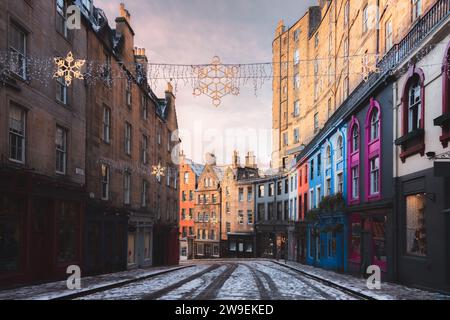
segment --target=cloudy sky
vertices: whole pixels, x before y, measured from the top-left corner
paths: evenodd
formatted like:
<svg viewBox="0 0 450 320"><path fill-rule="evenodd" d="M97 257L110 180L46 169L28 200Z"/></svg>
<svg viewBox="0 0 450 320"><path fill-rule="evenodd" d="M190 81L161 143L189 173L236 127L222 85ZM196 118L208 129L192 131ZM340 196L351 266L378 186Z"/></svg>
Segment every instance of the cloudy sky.
<svg viewBox="0 0 450 320"><path fill-rule="evenodd" d="M274 0L153 0L149 1L135 0L95 0L95 5L105 11L112 27L119 10L119 3L124 2L131 15L131 20L135 33L135 46L146 48L146 53L151 63L200 64L209 63L214 55L218 55L224 63L237 63L270 62L272 58L272 43L275 29L279 20L284 19L286 25L291 25L304 14L308 6L316 4L317 0L284 0L279 2ZM177 92L177 111L180 133L183 143L182 148L187 156L202 163L205 152L215 152L219 164L230 163L232 150L236 149L240 151L242 162L244 153L248 150L254 150L261 165L268 166L271 155L271 109L272 97L271 80L257 91L257 97L252 86L240 87L240 96L226 96L218 108L213 106L210 99L204 96L194 97L190 86L179 85ZM163 83L154 91L162 97Z"/></svg>

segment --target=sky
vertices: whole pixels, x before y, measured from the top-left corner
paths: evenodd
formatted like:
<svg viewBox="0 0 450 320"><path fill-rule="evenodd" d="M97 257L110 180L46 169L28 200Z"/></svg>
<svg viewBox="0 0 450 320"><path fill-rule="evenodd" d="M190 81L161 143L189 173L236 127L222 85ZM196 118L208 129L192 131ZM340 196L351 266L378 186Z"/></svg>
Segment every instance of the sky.
<svg viewBox="0 0 450 320"><path fill-rule="evenodd" d="M286 26L290 26L304 14L309 6L316 5L317 0L284 0L279 2L274 0L153 0L149 1L135 0L94 0L94 6L104 9L110 24L114 29L114 19L119 13L119 5L122 1L131 15L131 23L135 33L135 46L146 49L146 54L150 63L207 64L217 55L223 63L232 64L262 62L272 62L272 43L278 21L283 18ZM243 163L246 151L253 151L261 167L269 167L271 155L272 119L271 113L272 97L272 84L270 80L256 92L251 85L241 87L239 96L230 95L224 98L220 106L216 107L212 104L211 99L205 96L194 96L191 85L177 84L176 100L179 134L183 142L181 148L187 157L199 162L204 162L206 152L215 153L219 165L230 163L233 150L239 151ZM162 97L166 84L161 83L154 90L157 95Z"/></svg>

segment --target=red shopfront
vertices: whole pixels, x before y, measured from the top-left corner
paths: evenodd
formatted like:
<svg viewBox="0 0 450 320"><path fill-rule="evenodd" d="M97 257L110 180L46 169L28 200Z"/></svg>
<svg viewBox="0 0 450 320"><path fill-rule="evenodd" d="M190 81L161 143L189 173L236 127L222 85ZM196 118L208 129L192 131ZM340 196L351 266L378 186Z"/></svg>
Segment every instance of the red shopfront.
<svg viewBox="0 0 450 320"><path fill-rule="evenodd" d="M351 213L349 216L349 271L358 274L365 274L368 266L375 265L379 266L384 275L388 272L387 256L388 256L386 245L386 235L387 215L379 212L366 212L364 213Z"/></svg>
<svg viewBox="0 0 450 320"><path fill-rule="evenodd" d="M66 270L69 265L82 265L82 222L84 209L83 192L74 186L70 186L52 182L46 178L30 174L14 174L10 172L1 172L0 179L0 287L13 286L62 279L66 277Z"/></svg>

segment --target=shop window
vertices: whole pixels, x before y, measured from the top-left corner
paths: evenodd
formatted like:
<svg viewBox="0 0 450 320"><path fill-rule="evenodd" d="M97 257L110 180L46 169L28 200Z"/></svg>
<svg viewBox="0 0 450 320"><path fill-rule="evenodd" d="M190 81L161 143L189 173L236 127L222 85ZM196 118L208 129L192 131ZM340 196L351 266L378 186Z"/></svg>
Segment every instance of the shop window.
<svg viewBox="0 0 450 320"><path fill-rule="evenodd" d="M442 80L443 78L442 87L442 115L435 119L434 120L434 125L442 127L442 134L440 140L444 148L447 148L450 140L450 43L449 41L445 54L442 69Z"/></svg>
<svg viewBox="0 0 450 320"><path fill-rule="evenodd" d="M151 233L150 231L146 231L144 234L144 259L146 260L150 260L151 258Z"/></svg>
<svg viewBox="0 0 450 320"><path fill-rule="evenodd" d="M25 208L24 206L25 202L2 194L0 197L0 273L18 271L20 266L20 250L22 239L21 225L20 224L22 215Z"/></svg>
<svg viewBox="0 0 450 320"><path fill-rule="evenodd" d="M236 243L235 241L231 241L229 247L229 251L234 252L236 251Z"/></svg>
<svg viewBox="0 0 450 320"><path fill-rule="evenodd" d="M350 252L349 257L350 261L357 263L359 263L361 259L361 223L359 219L352 217L351 227Z"/></svg>
<svg viewBox="0 0 450 320"><path fill-rule="evenodd" d="M179 254L183 257L187 257L187 248L186 247L182 247L181 250L181 254Z"/></svg>
<svg viewBox="0 0 450 320"><path fill-rule="evenodd" d="M426 206L426 194L418 194L416 195L411 195L406 197L406 236L407 254L412 255L424 257L428 256L427 255L427 249L426 218L425 214Z"/></svg>
<svg viewBox="0 0 450 320"><path fill-rule="evenodd" d="M78 206L65 202L60 202L60 208L58 218L58 262L72 262L76 257L76 247L77 239L76 232L78 223L77 218L77 210Z"/></svg>
<svg viewBox="0 0 450 320"><path fill-rule="evenodd" d="M128 232L128 257L127 262L129 265L137 263L136 262L136 253L135 248L136 244L135 242L136 236L134 232L130 232L129 234Z"/></svg>
<svg viewBox="0 0 450 320"><path fill-rule="evenodd" d="M328 242L327 245L328 258L332 258L336 257L336 233L332 232L328 232L327 237Z"/></svg>
<svg viewBox="0 0 450 320"><path fill-rule="evenodd" d="M408 78L403 89L402 106L402 136L394 142L397 146L401 146L401 151L400 158L404 163L408 157L420 153L422 157L425 151L424 132L424 122L425 92L424 83L425 79L423 71L419 68L412 66L409 71Z"/></svg>
<svg viewBox="0 0 450 320"><path fill-rule="evenodd" d="M204 255L204 245L202 244L197 244L197 255L202 256Z"/></svg>
<svg viewBox="0 0 450 320"><path fill-rule="evenodd" d="M247 241L246 248L246 252L248 253L252 253L253 251L253 247L252 243L248 242Z"/></svg>
<svg viewBox="0 0 450 320"><path fill-rule="evenodd" d="M219 246L217 245L213 245L213 255L215 256L219 256L220 252L219 251Z"/></svg>

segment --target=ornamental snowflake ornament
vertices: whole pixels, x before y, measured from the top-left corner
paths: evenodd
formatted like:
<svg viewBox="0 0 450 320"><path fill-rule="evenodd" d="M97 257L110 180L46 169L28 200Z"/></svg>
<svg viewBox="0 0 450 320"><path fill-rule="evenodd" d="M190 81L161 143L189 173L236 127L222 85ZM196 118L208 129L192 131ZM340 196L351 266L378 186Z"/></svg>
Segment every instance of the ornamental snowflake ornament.
<svg viewBox="0 0 450 320"><path fill-rule="evenodd" d="M54 73L53 78L63 78L65 82L66 86L70 86L74 78L75 79L84 79L84 77L80 70L83 65L85 64L85 60L74 59L72 52L69 52L65 58L54 58L55 63L57 67L57 71Z"/></svg>
<svg viewBox="0 0 450 320"><path fill-rule="evenodd" d="M153 166L152 169L153 167L152 175L154 175L156 176L159 181L162 175L163 177L165 174L165 170L166 168L161 166L160 162L157 166Z"/></svg>
<svg viewBox="0 0 450 320"><path fill-rule="evenodd" d="M239 93L239 89L235 85L235 80L239 72L239 67L222 64L219 57L215 56L213 59L211 64L204 66L197 66L193 67L193 72L197 79L197 86L193 91L194 96L206 95L212 99L212 103L217 107L221 104L221 99L227 95L232 94L237 96Z"/></svg>

